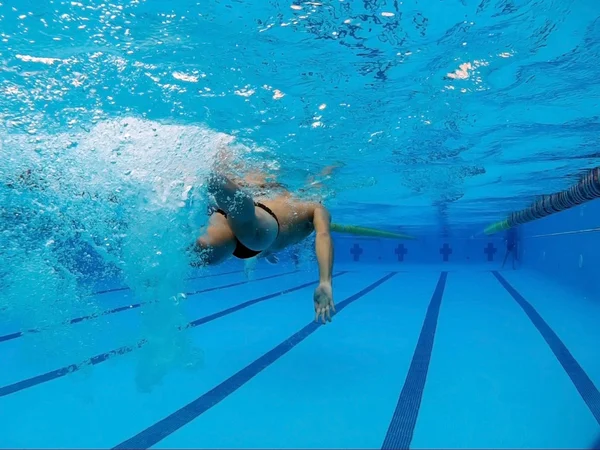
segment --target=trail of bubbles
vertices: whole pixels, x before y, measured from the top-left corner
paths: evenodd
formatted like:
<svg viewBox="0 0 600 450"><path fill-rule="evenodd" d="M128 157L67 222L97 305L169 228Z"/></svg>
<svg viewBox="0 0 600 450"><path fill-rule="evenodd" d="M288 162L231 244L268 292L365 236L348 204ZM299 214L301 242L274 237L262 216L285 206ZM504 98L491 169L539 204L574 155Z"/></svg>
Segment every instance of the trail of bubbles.
<svg viewBox="0 0 600 450"><path fill-rule="evenodd" d="M199 367L203 354L180 329L186 322L179 303L190 261L189 249L205 220L206 204L202 183L217 153L225 147L233 154L250 150L233 142L233 137L201 127L168 125L132 118L99 123L88 132L30 136L3 134L2 154L8 156L0 162L0 201L2 205L0 229L0 290L0 312L25 329L42 327L42 332L29 335L32 343L27 358L37 358L42 348L44 355L71 352L74 360L84 359L95 342L104 338L94 334L94 321L84 327L67 325L68 319L78 315L89 315L104 309L97 299L89 297L94 282L103 277L118 276L130 287L136 301L148 303L140 312L141 321L140 334L149 342L138 354L136 381L140 390L150 391L170 369L177 367Z"/></svg>

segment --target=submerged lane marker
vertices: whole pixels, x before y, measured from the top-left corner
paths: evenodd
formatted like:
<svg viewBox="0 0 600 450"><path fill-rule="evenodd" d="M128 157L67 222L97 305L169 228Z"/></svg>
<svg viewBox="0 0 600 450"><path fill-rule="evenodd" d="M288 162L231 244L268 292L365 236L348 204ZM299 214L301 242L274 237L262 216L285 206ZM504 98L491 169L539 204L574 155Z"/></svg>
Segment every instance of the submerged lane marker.
<svg viewBox="0 0 600 450"><path fill-rule="evenodd" d="M96 291L89 295L91 296L102 295L104 294L130 290L130 288L128 287L120 287L118 288L114 288Z"/></svg>
<svg viewBox="0 0 600 450"><path fill-rule="evenodd" d="M540 333L572 381L580 395L596 420L600 425L600 392L593 382L559 337L545 321L532 305L513 287L506 280L498 271L492 271L494 275L502 285L520 306Z"/></svg>
<svg viewBox="0 0 600 450"><path fill-rule="evenodd" d="M167 437L219 403L277 360L317 330L322 324L311 322L275 347L212 389L160 421L152 425L131 438L117 445L113 449L147 449ZM338 314L350 304L367 294L394 276L397 272L392 272L338 304L337 309Z"/></svg>
<svg viewBox="0 0 600 450"><path fill-rule="evenodd" d="M439 313L445 286L447 279L448 272L442 272L440 276L426 313L422 328L404 384L395 410L382 445L382 449L408 449L412 441L427 377L428 370L432 352Z"/></svg>
<svg viewBox="0 0 600 450"><path fill-rule="evenodd" d="M97 355L79 364L74 364L64 367L8 385L0 387L0 398L20 391L61 377L80 370L80 369L89 365L96 365L105 361L114 356L123 355L143 346L148 342L144 338L135 345L129 346L124 346L108 352ZM193 328L241 310L258 303L299 290L318 283L318 281L312 281L300 285L244 302L235 306L201 318L191 322L184 328ZM347 272L339 272L332 277L336 277L344 275Z"/></svg>
<svg viewBox="0 0 600 450"><path fill-rule="evenodd" d="M131 304L100 312L101 313L71 319L61 325L70 325L89 320L141 307L152 302L142 302L140 303ZM259 278L237 282L226 285L207 288L188 293L185 295L190 296L238 286L246 284L275 278L296 273L298 271L291 271ZM0 343L18 338L29 333L38 333L44 330L42 329L32 329L22 332L16 332L1 336L0 337ZM130 288L122 288L126 290Z"/></svg>
<svg viewBox="0 0 600 450"><path fill-rule="evenodd" d="M235 274L245 272L242 270L234 270L236 271L223 272L214 274L200 275L192 277L187 278L186 281L200 279L208 278L225 275Z"/></svg>
<svg viewBox="0 0 600 450"><path fill-rule="evenodd" d="M226 275L234 274L243 272L243 270L235 270L237 271L224 272L220 273L203 275L187 278L185 279L186 281L200 279L216 277ZM115 288L97 291L91 294L91 296L101 295L103 294L130 290L130 287L118 287L120 288Z"/></svg>

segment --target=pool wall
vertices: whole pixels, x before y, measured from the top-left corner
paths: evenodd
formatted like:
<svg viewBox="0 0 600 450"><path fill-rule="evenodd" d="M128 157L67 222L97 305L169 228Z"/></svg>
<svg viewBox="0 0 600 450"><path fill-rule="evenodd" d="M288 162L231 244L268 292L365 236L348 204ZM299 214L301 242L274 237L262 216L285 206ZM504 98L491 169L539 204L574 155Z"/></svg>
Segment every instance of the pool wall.
<svg viewBox="0 0 600 450"><path fill-rule="evenodd" d="M571 209L521 226L519 230L519 239L520 243L518 268L534 269L595 296L600 288L600 278L598 274L598 256L600 252L600 201L596 200ZM395 264L399 266L415 264L479 265L492 268L499 268L506 253L505 231L491 236L482 236L478 231L480 227L456 236L443 237L428 235L421 236L415 241L401 241L341 236L335 236L336 261L346 263ZM510 257L506 264L506 269L511 267Z"/></svg>
<svg viewBox="0 0 600 450"><path fill-rule="evenodd" d="M600 201L596 200L561 213L524 225L521 233L522 241L523 260L526 267L538 270L556 279L583 290L596 297L600 283L600 278L598 274L598 255L600 255L600 234L596 231L589 230L600 229Z"/></svg>
<svg viewBox="0 0 600 450"><path fill-rule="evenodd" d="M413 241L399 241L387 239L378 239L337 236L335 238L336 261L341 262L377 264L397 264L399 268L403 265L422 264L438 264L483 265L496 266L501 263L505 253L504 236L499 234L498 236L486 237L444 237L425 235Z"/></svg>

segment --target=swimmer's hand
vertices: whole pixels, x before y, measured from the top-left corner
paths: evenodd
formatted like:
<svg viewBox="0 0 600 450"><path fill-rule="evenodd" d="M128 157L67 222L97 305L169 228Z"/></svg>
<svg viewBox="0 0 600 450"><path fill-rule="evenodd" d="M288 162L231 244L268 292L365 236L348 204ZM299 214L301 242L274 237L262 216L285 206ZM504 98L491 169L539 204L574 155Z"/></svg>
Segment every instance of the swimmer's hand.
<svg viewBox="0 0 600 450"><path fill-rule="evenodd" d="M318 322L320 318L324 324L327 321L331 322L331 317L332 313L335 313L335 307L333 299L332 288L331 283L324 282L319 284L314 293L315 322Z"/></svg>

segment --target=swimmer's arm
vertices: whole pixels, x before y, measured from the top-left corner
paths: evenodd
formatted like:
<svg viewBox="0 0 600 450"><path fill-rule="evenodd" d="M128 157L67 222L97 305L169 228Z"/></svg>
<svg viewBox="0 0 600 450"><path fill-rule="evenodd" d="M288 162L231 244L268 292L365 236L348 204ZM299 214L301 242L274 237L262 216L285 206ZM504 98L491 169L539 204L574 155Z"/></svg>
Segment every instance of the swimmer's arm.
<svg viewBox="0 0 600 450"><path fill-rule="evenodd" d="M190 245L187 250L189 255L191 259L190 264L192 267L199 268L215 265L219 261L213 255L212 248L206 245L205 239L198 238L195 244Z"/></svg>
<svg viewBox="0 0 600 450"><path fill-rule="evenodd" d="M326 283L330 284L332 279L333 257L333 244L330 232L331 215L322 205L315 208L313 219L313 223L316 235L316 253L319 269L320 284Z"/></svg>
<svg viewBox="0 0 600 450"><path fill-rule="evenodd" d="M241 225L250 224L256 221L254 200L244 190L225 175L216 172L210 175L208 182L208 192L213 195L218 207L226 212L229 218Z"/></svg>
<svg viewBox="0 0 600 450"><path fill-rule="evenodd" d="M235 248L235 240L231 231L228 227L212 225L207 228L204 233L196 241L192 248L194 255L194 262L191 264L195 267L210 266L219 264L227 259L232 255Z"/></svg>

